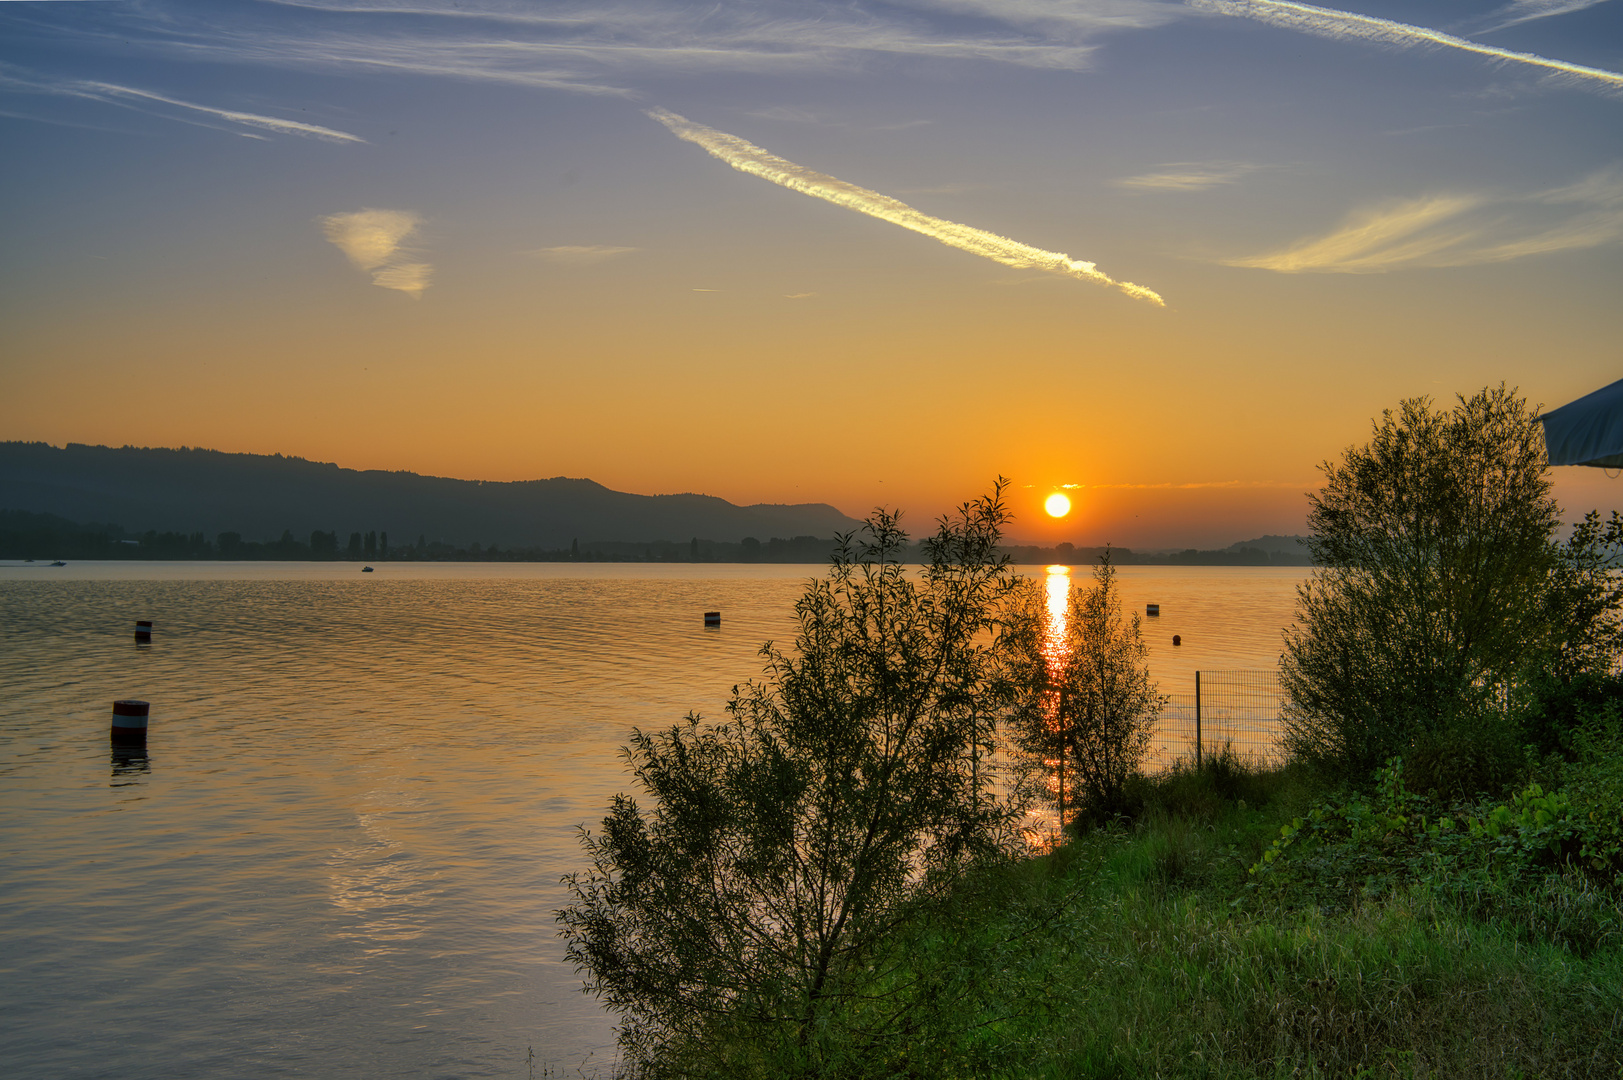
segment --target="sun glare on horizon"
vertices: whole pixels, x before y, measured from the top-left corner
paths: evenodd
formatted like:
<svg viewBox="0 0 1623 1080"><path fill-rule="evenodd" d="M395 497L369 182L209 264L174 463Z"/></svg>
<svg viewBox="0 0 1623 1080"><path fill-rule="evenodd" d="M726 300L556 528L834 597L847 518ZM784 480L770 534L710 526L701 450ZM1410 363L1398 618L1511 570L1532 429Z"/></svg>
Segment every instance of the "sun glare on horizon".
<svg viewBox="0 0 1623 1080"><path fill-rule="evenodd" d="M1060 518L1066 516L1072 508L1071 500L1065 494L1057 492L1052 494L1045 500L1044 507L1046 511L1051 517Z"/></svg>

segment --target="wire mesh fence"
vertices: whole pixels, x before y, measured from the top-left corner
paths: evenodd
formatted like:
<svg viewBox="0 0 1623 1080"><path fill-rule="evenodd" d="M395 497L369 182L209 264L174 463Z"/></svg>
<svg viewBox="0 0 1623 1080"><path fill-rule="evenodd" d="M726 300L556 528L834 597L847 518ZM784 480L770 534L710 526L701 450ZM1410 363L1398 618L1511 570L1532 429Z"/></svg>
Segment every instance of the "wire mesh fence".
<svg viewBox="0 0 1623 1080"><path fill-rule="evenodd" d="M1277 669L1196 671L1193 693L1169 694L1154 726L1146 765L1151 772L1166 770L1181 757L1197 763L1205 756L1229 746L1244 760L1276 767L1284 762L1280 720L1283 698Z"/></svg>

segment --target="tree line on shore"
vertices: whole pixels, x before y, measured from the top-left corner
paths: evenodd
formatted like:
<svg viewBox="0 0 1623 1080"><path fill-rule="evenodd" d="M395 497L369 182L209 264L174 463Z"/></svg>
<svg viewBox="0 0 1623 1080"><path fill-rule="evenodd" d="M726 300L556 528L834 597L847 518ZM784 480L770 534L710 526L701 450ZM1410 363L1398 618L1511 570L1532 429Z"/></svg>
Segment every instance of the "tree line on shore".
<svg viewBox="0 0 1623 1080"><path fill-rule="evenodd" d="M686 541L573 541L570 546L555 548L473 543L458 544L420 534L416 540L390 546L387 531L349 532L315 530L303 539L286 530L276 539L252 540L235 531L216 533L149 530L136 535L115 524L73 522L57 515L17 510L0 510L0 559L355 561L629 562L692 563L826 563L838 546L836 539L811 536L721 541L693 537ZM1112 548L1112 558L1117 565L1304 566L1311 562L1308 553L1239 543L1227 549L1151 553ZM1000 550L1017 564L1092 564L1105 549L1061 543L1053 546L1003 544ZM925 557L921 544L908 543L900 553L904 562L921 563Z"/></svg>

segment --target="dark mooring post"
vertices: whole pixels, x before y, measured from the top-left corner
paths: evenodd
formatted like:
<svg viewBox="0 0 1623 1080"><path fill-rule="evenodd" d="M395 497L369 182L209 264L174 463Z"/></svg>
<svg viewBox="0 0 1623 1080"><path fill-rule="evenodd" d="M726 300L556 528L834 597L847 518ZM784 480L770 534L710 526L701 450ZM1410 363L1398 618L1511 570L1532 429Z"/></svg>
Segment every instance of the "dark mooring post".
<svg viewBox="0 0 1623 1080"><path fill-rule="evenodd" d="M1201 703L1200 682L1200 673L1197 669L1195 673L1195 745L1197 772L1200 768L1202 763Z"/></svg>

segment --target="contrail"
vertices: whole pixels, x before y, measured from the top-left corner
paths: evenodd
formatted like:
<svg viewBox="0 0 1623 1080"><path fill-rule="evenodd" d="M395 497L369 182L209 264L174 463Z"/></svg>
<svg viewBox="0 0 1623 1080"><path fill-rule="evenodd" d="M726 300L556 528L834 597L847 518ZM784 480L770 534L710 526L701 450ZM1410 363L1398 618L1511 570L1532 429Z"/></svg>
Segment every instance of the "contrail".
<svg viewBox="0 0 1623 1080"><path fill-rule="evenodd" d="M1435 30L1380 18L1313 6L1288 0L1187 0L1188 6L1197 10L1252 19L1329 38L1354 38L1403 47L1432 45L1458 49L1499 60L1531 65L1614 89L1623 88L1623 74L1482 44Z"/></svg>
<svg viewBox="0 0 1623 1080"><path fill-rule="evenodd" d="M100 82L84 82L76 84L95 92L159 102L211 115L240 124L270 130L278 133L317 137L328 141L363 143L367 141L351 134L313 124L227 109L216 108L129 87Z"/></svg>
<svg viewBox="0 0 1623 1080"><path fill-rule="evenodd" d="M1097 269L1096 264L1027 245L999 235L925 214L901 201L795 164L735 136L699 124L663 109L653 109L646 113L682 139L694 143L735 169L925 235L946 244L1015 268L1037 269L1118 288L1129 295L1165 307L1163 298L1150 289L1128 282L1118 281Z"/></svg>

